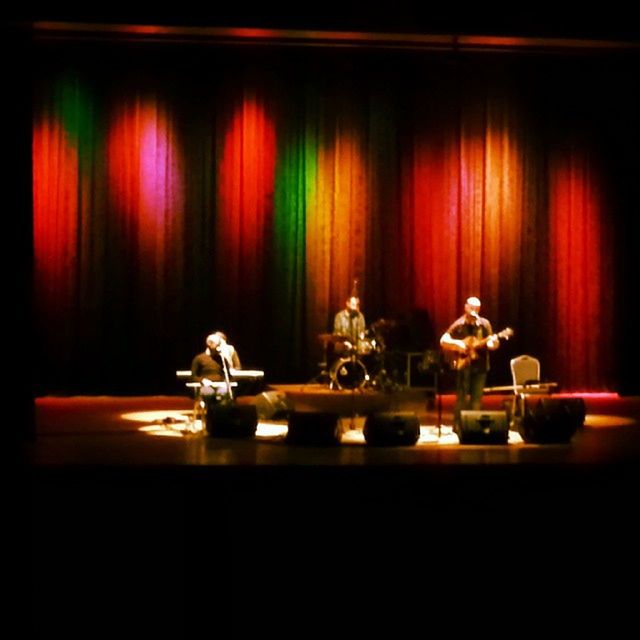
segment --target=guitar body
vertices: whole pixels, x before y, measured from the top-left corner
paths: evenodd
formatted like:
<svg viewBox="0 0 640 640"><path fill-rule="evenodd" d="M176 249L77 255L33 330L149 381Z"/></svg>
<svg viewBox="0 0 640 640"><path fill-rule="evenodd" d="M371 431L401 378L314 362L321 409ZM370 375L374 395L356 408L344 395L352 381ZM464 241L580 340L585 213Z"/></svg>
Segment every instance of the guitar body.
<svg viewBox="0 0 640 640"><path fill-rule="evenodd" d="M468 349L465 353L459 352L453 352L452 367L455 371L465 369L472 364L470 363L479 357L478 350L482 345L483 340L478 339L473 336L468 336L463 341Z"/></svg>
<svg viewBox="0 0 640 640"><path fill-rule="evenodd" d="M466 351L462 352L455 350L446 350L445 353L452 369L458 371L467 368L474 360L478 359L479 355L478 351L486 346L486 345L492 338L503 339L508 339L513 335L514 331L509 327L496 334L493 334L482 339L477 338L474 336L468 336L462 340L466 346Z"/></svg>

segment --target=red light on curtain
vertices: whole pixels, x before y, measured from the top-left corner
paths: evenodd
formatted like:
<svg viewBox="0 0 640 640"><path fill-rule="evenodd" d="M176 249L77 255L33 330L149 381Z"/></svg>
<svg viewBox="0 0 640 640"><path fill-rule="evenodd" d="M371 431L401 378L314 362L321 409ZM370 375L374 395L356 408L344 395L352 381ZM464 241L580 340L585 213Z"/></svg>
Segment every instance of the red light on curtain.
<svg viewBox="0 0 640 640"><path fill-rule="evenodd" d="M558 355L558 361L564 363L566 379L562 381L565 388L578 390L596 386L593 381L607 379L610 358L607 347L612 341L611 329L612 323L606 319L612 308L612 281L607 271L608 236L602 218L602 205L596 173L587 160L575 153L571 157L558 160L554 163L551 176L550 229L550 319L552 347Z"/></svg>
<svg viewBox="0 0 640 640"><path fill-rule="evenodd" d="M264 105L256 96L246 96L233 114L224 137L221 161L219 167L219 209L216 221L216 261L223 288L241 283L247 296L257 295L263 285L262 277L265 272L264 259L268 233L272 225L276 145L275 126ZM237 314L242 306L238 296L230 296L238 305L236 309L226 309L232 315Z"/></svg>
<svg viewBox="0 0 640 640"><path fill-rule="evenodd" d="M33 178L35 275L36 291L43 309L64 309L72 302L75 291L75 275L78 256L78 146L69 138L61 121L55 118L50 118L35 125L33 133Z"/></svg>
<svg viewBox="0 0 640 640"><path fill-rule="evenodd" d="M459 206L459 185L460 163L457 140L450 138L446 140L431 139L420 142L413 151L412 164L405 173L405 186L403 190L403 208L405 212L403 220L405 255L412 258L406 261L406 282L411 286L410 299L414 299L416 307L429 309L442 325L458 308L456 283L458 276L458 259L457 246L459 239L460 213Z"/></svg>
<svg viewBox="0 0 640 640"><path fill-rule="evenodd" d="M495 312L517 287L516 279L522 259L519 250L521 229L528 210L523 195L524 171L520 141L510 131L512 115L509 105L498 102L486 105L486 111L470 109L463 117L462 127L458 128L455 120L438 121L417 140L412 154L407 156L403 174L403 241L406 260L405 275L415 306L429 310L437 331L443 330L460 312L462 302L468 295L480 295L488 303L487 310Z"/></svg>

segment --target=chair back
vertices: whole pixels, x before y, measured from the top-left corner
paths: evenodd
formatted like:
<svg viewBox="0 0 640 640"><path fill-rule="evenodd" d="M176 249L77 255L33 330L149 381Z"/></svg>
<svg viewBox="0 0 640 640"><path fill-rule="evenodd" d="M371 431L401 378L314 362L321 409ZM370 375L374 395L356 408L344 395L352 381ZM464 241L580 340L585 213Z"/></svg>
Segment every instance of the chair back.
<svg viewBox="0 0 640 640"><path fill-rule="evenodd" d="M512 378L514 387L523 385L527 383L540 381L540 362L537 358L527 355L521 355L511 359L510 363Z"/></svg>

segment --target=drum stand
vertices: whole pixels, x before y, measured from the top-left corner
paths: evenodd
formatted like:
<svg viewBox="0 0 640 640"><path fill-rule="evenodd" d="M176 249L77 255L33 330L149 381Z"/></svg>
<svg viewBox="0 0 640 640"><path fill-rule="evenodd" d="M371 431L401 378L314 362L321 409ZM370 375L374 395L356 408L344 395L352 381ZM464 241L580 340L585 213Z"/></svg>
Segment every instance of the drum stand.
<svg viewBox="0 0 640 640"><path fill-rule="evenodd" d="M320 372L309 381L309 384L315 383L319 384L323 384L331 385L331 377L330 372L328 368L328 340L323 339L323 350L322 361L317 364L321 368Z"/></svg>
<svg viewBox="0 0 640 640"><path fill-rule="evenodd" d="M335 367L341 362L342 358L337 358L328 370L327 376L329 389L332 390L341 389L338 381L334 377L336 371L334 371Z"/></svg>
<svg viewBox="0 0 640 640"><path fill-rule="evenodd" d="M331 385L331 380L330 373L327 368L326 357L325 360L317 364L321 369L321 371L309 381L309 384L313 384L313 383L325 385Z"/></svg>
<svg viewBox="0 0 640 640"><path fill-rule="evenodd" d="M384 393L393 393L398 390L398 382L388 373L387 366L387 361L386 350L382 349L380 352L376 353L375 358L376 367L377 371L370 384L373 388Z"/></svg>
<svg viewBox="0 0 640 640"><path fill-rule="evenodd" d="M342 367L346 364L345 359L352 363L356 361L355 351L353 351L351 355L347 358L340 358L336 359L331 368L328 374L329 380L329 386L330 390L344 390L344 388L337 379L340 368L337 366L342 363ZM355 390L355 385L352 389Z"/></svg>

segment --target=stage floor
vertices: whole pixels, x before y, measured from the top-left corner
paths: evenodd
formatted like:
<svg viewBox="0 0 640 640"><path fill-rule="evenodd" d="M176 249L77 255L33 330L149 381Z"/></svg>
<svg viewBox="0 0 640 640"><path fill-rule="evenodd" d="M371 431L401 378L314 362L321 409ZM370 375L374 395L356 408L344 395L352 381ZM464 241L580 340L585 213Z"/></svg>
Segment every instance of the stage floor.
<svg viewBox="0 0 640 640"><path fill-rule="evenodd" d="M269 391L286 397L289 408L296 411L333 411L340 416L341 447L303 447L286 444L287 417L260 419L255 439L221 439L207 437L200 421L194 419L192 398L186 395L172 396L119 397L107 396L47 397L36 398L36 441L28 447L29 459L36 464L133 464L219 465L232 464L334 464L341 465L447 463L459 464L568 463L597 463L640 458L640 397L618 397L614 394L583 394L587 412L584 427L575 434L569 444L544 445L525 443L516 431L510 431L508 445L461 445L451 426L454 397L450 394L433 398L422 388L407 388L388 394L370 391L335 391L319 385L290 385L273 386ZM369 447L363 436L363 427L367 414L380 411L416 413L420 423L420 437L415 446L391 447ZM510 401L510 395L485 395L483 410L502 410ZM239 403L253 403L254 396L238 398Z"/></svg>

